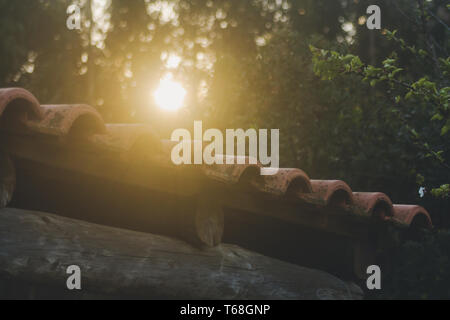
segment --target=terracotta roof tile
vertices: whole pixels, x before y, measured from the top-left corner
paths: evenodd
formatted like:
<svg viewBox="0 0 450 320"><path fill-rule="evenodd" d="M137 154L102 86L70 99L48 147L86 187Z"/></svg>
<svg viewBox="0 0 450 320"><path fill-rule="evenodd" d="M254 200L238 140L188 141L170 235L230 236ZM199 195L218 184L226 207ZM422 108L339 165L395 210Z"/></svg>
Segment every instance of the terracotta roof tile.
<svg viewBox="0 0 450 320"><path fill-rule="evenodd" d="M352 191L348 185L344 182L339 180L311 180L312 189L312 193L303 195L302 198L327 206L339 207L344 209L353 204L353 198Z"/></svg>
<svg viewBox="0 0 450 320"><path fill-rule="evenodd" d="M252 177L256 179L260 176L259 171L262 166L256 159L252 159L251 161L249 157L238 156L222 155L216 155L217 160L220 158L223 164L202 165L203 173L208 177L212 179L230 184L235 184L244 180L242 179L252 178ZM234 164L227 164L228 161L232 162L233 160ZM238 163L242 162L242 164Z"/></svg>
<svg viewBox="0 0 450 320"><path fill-rule="evenodd" d="M27 90L20 88L7 88L3 89L0 89L0 117L8 106L16 108L21 109L20 111L25 111L21 114L25 114L31 119L40 119L42 116L42 110L38 100L29 92Z"/></svg>
<svg viewBox="0 0 450 320"><path fill-rule="evenodd" d="M394 219L399 221L409 226L413 226L425 228L432 228L432 222L429 214L423 207L416 205L393 205L393 210L394 214L393 215Z"/></svg>
<svg viewBox="0 0 450 320"><path fill-rule="evenodd" d="M282 168L274 175L270 175L264 176L262 182L256 184L256 188L262 192L276 196L280 197L283 196L295 197L303 194L307 194L312 192L312 188L310 179L305 172L299 169L293 168Z"/></svg>
<svg viewBox="0 0 450 320"><path fill-rule="evenodd" d="M361 210L362 213L369 216L376 217L383 220L393 216L393 206L391 201L389 197L383 193L354 192L353 196L355 200L355 204L356 208Z"/></svg>
<svg viewBox="0 0 450 320"><path fill-rule="evenodd" d="M41 105L41 111L43 118L38 121L29 121L27 125L29 129L37 133L45 134L64 137L73 134L78 130L78 131L82 130L81 133L90 134L105 132L105 125L99 113L93 108L87 105L80 104L78 105Z"/></svg>

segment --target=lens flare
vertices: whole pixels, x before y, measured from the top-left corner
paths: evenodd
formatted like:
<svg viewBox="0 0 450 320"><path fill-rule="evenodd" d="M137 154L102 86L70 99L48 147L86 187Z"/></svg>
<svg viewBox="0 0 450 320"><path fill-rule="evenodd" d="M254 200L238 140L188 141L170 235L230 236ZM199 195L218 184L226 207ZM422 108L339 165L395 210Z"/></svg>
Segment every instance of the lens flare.
<svg viewBox="0 0 450 320"><path fill-rule="evenodd" d="M183 106L184 99L186 94L186 91L180 83L173 81L171 76L169 75L161 79L159 86L156 90L153 95L156 103L161 109L169 111L175 111L179 109Z"/></svg>

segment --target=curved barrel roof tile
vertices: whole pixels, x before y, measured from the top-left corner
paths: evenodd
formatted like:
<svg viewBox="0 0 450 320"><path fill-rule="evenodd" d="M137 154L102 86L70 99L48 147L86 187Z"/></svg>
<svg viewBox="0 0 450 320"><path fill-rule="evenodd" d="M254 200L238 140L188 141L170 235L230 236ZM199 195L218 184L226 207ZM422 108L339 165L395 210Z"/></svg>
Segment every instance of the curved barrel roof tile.
<svg viewBox="0 0 450 320"><path fill-rule="evenodd" d="M388 196L383 193L378 192L374 193L364 192L354 192L353 196L355 200L355 206L360 209L363 214L381 219L383 220L393 216L393 206L391 200Z"/></svg>
<svg viewBox="0 0 450 320"><path fill-rule="evenodd" d="M59 136L67 136L77 130L89 134L105 132L105 125L101 116L94 108L88 105L80 104L75 105L41 105L41 111L44 117L39 121L29 121L28 126L40 133Z"/></svg>
<svg viewBox="0 0 450 320"><path fill-rule="evenodd" d="M410 226L426 228L432 228L432 223L431 218L428 212L423 207L416 205L393 205L394 219Z"/></svg>
<svg viewBox="0 0 450 320"><path fill-rule="evenodd" d="M277 196L296 196L300 194L307 193L311 193L312 191L311 181L305 172L299 169L293 168L282 168L274 175L268 175L263 177L263 182L256 185L256 186L260 191Z"/></svg>
<svg viewBox="0 0 450 320"><path fill-rule="evenodd" d="M258 178L260 173L261 165L256 159L250 157L244 156L216 155L216 163L210 165L204 164L202 168L205 175L209 178L230 184L236 184L247 179ZM217 164L219 158L222 164Z"/></svg>
<svg viewBox="0 0 450 320"><path fill-rule="evenodd" d="M344 181L336 180L311 180L312 189L312 193L300 195L304 200L309 201L315 202L326 206L337 207L344 209L348 208L349 205L353 204L353 198L352 191L348 185Z"/></svg>
<svg viewBox="0 0 450 320"><path fill-rule="evenodd" d="M22 112L27 115L29 119L40 119L42 116L42 109L40 106L39 101L35 98L33 94L26 90L21 88L0 88L0 116L10 107L19 108L18 112Z"/></svg>

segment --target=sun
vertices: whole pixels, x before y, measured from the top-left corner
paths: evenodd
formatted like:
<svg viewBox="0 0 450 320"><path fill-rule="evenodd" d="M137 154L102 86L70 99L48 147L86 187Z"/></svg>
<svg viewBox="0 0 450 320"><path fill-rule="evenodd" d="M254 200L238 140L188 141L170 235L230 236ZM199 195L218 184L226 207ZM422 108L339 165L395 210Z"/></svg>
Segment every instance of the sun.
<svg viewBox="0 0 450 320"><path fill-rule="evenodd" d="M159 86L153 94L156 103L161 109L169 111L176 111L182 107L186 93L186 91L181 84L172 80L171 74L164 76L160 81Z"/></svg>

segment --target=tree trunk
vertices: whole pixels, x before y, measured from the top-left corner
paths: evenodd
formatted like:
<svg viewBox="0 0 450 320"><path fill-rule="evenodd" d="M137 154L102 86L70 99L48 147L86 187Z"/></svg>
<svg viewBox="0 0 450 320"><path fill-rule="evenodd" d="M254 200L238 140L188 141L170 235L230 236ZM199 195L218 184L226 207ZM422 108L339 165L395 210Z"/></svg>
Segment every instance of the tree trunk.
<svg viewBox="0 0 450 320"><path fill-rule="evenodd" d="M118 298L199 299L358 299L362 297L362 291L354 285L350 285L324 272L305 268L276 260L230 245L223 245L213 248L198 249L184 242L167 237L108 227L62 217L51 214L7 208L0 210L0 279L10 279L14 284L25 283L39 287L45 286L86 298L96 295ZM66 281L70 275L65 272L70 265L78 265L81 270L81 290L69 291L66 287ZM0 280L0 291L4 285Z"/></svg>

